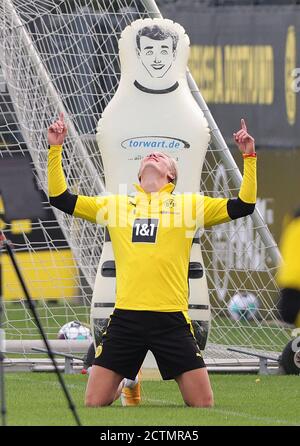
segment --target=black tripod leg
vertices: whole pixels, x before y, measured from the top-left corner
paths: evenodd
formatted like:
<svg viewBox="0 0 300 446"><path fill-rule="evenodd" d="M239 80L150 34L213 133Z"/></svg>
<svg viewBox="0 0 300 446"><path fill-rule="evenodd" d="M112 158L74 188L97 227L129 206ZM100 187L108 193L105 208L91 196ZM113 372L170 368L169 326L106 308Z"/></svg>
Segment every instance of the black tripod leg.
<svg viewBox="0 0 300 446"><path fill-rule="evenodd" d="M9 241L5 240L3 246L5 247L14 267L16 273L20 282L22 288L27 300L30 310L31 310L40 333L44 341L48 354L48 355L52 362L59 381L68 402L70 410L71 410L77 423L77 425L81 426L81 422L77 413L76 408L73 402L59 370L55 359L49 343L47 339L32 300L30 296L23 278L19 268L13 251L10 245Z"/></svg>
<svg viewBox="0 0 300 446"><path fill-rule="evenodd" d="M0 233L0 387L1 409L1 414L2 426L6 426L6 412L7 414L6 407L5 390L4 373L4 331L2 328L4 308L3 299L2 275L2 265L1 260L3 241Z"/></svg>
<svg viewBox="0 0 300 446"><path fill-rule="evenodd" d="M4 374L4 363L3 365L4 360L4 356L2 352L0 352L0 385L1 405L1 412L2 426L6 426L6 408L5 393ZM0 335L1 337L1 333Z"/></svg>

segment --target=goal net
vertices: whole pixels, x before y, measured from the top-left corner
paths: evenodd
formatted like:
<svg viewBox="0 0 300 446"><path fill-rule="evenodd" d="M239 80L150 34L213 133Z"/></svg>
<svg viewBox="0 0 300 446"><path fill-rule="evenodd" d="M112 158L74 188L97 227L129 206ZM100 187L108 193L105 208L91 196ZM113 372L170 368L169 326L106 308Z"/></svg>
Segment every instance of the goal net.
<svg viewBox="0 0 300 446"><path fill-rule="evenodd" d="M60 111L64 111L69 131L65 145L63 165L68 184L73 192L90 195L101 193L105 180L100 156L95 138L96 126L102 112L113 96L118 84L120 75L117 42L122 30L135 19L148 17L157 12L154 1L124 0L1 0L0 9L0 158L24 155L30 159L37 184L43 193L46 216L44 220L5 222L3 202L0 198L0 226L7 238L12 240L22 270L31 294L36 301L42 324L50 338L56 338L59 328L65 323L75 319L88 324L93 286L100 258L103 235L102 229L85 221L74 219L50 207L47 197L47 128ZM277 248L267 227L263 200L258 200L258 212L253 216L214 228L206 232L202 238L204 261L208 279L212 311L211 328L206 353L206 358L233 358L237 355L226 350L227 345L267 351L281 351L289 338L289 331L277 320L276 303L279 295L275 280ZM204 164L201 189L206 194L216 196L236 196L239 188L240 174L213 120L209 120L213 138ZM9 340L37 339L39 335L8 259L2 254L3 275L4 315L3 327ZM257 311L250 309L250 314L242 311L235 319L228 311L228 305L233 296L242 292L254 295L258 300ZM191 87L195 89L195 97L207 115L207 107L190 79Z"/></svg>

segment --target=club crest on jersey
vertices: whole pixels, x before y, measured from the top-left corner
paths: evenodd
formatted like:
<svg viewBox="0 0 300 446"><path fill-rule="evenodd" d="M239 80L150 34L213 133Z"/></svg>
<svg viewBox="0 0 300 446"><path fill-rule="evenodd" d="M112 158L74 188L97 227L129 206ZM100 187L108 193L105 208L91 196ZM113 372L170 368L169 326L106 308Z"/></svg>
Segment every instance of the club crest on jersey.
<svg viewBox="0 0 300 446"><path fill-rule="evenodd" d="M157 232L159 219L152 219L150 218L146 219L138 218L134 220L132 232L132 243L156 243Z"/></svg>
<svg viewBox="0 0 300 446"><path fill-rule="evenodd" d="M172 198L167 200L163 203L164 205L164 207L169 208L174 208L175 206L175 200Z"/></svg>

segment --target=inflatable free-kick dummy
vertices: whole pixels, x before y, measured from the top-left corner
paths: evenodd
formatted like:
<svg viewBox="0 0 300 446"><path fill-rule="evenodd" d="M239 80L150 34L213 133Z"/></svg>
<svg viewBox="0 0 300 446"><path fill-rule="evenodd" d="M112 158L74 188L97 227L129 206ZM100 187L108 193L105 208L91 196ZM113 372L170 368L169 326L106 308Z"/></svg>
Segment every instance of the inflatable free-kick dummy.
<svg viewBox="0 0 300 446"><path fill-rule="evenodd" d="M121 77L119 86L113 98L104 111L97 128L97 141L103 161L106 189L110 193L125 193L132 194L135 190L133 184L138 181L137 175L142 158L154 151L162 151L177 160L179 175L175 192L199 192L202 167L210 139L208 124L201 110L195 101L187 84L186 73L189 50L189 39L183 27L167 19L146 19L135 21L124 30L119 41L119 53L121 65ZM96 278L91 309L91 325L93 329L95 344L99 344L105 324L113 310L115 299L115 267L113 251L107 230ZM207 284L199 241L199 237L195 237L192 246L189 271L189 316L194 321L199 321L194 326L200 347L203 351L206 342L210 318L210 310Z"/></svg>

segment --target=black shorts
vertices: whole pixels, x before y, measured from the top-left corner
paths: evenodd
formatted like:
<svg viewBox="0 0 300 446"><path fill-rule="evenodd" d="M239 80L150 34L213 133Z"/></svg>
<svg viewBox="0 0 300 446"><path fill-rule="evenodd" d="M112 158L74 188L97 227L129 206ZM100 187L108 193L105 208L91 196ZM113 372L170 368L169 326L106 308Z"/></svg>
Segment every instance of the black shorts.
<svg viewBox="0 0 300 446"><path fill-rule="evenodd" d="M205 367L204 361L196 341L191 331L190 325L185 318L183 312L161 312L125 310L115 309L111 317L107 330L102 339L102 345L97 348L94 364L107 368L129 379L135 378L144 360L148 350L152 351L163 379L165 380L172 379L187 371Z"/></svg>
<svg viewBox="0 0 300 446"><path fill-rule="evenodd" d="M278 303L278 308L281 316L284 321L291 324L295 324L298 314L300 311L300 290L291 288L285 288L281 290L280 299Z"/></svg>

